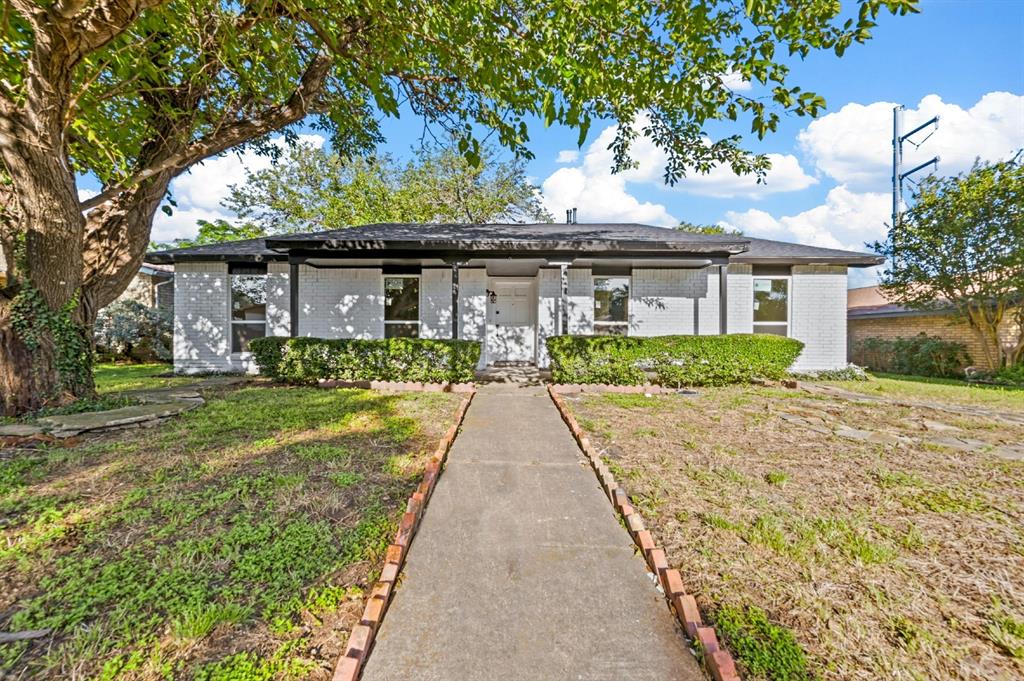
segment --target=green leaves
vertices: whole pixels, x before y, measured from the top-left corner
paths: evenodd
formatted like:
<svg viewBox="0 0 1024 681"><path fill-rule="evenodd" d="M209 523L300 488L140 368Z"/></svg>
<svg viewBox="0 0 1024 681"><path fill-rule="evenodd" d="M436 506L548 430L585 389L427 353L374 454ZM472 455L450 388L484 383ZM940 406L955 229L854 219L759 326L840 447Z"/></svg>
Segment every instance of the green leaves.
<svg viewBox="0 0 1024 681"><path fill-rule="evenodd" d="M921 181L910 209L905 212L898 226L890 227L887 241L871 244L874 250L890 260L882 277L886 295L895 302L921 309L933 307L938 303L953 305L970 324L980 331L990 356L984 359L994 368L1017 361L1024 346L1024 326L1020 325L1008 344L995 333L1004 317L1012 313L1020 317L1019 295L1024 289L1024 168L1017 159L998 163L976 163L970 172L951 177L930 176Z"/></svg>
<svg viewBox="0 0 1024 681"><path fill-rule="evenodd" d="M71 162L78 172L95 174L106 185L126 180L178 144L223 136L232 123L252 120L254 128L228 145L249 143L281 126L266 122L267 107L284 104L297 92L317 51L328 50L334 61L324 85L303 99L342 157L366 153L380 138L380 115L397 117L405 104L429 124L460 136L467 130L493 130L501 144L518 155L529 156L526 121L535 116L546 126L561 124L577 129L582 145L593 120L631 121L642 113L655 123L645 132L669 153L666 181L725 162L738 172L759 168L761 160L742 148L739 139L704 140L705 121L748 116L751 130L760 137L774 130L781 114L816 115L825 104L818 96L787 86L788 70L776 55L781 50L802 56L824 48L841 54L850 44L867 40L881 10L901 15L917 11L917 0L860 0L855 16L841 16L837 1L713 0L697 3L651 3L639 0L581 3L558 0L505 4L480 1L314 0L238 4L209 0L174 0L143 12L114 38L75 63L68 95ZM0 72L18 102L25 97L27 65L36 40L33 27L16 13L3 29L5 46ZM728 72L772 87L772 110L757 98L732 92L721 81ZM617 139L616 168L625 168L632 138ZM472 168L483 159L476 141L461 150ZM105 7L120 0L100 0Z"/></svg>

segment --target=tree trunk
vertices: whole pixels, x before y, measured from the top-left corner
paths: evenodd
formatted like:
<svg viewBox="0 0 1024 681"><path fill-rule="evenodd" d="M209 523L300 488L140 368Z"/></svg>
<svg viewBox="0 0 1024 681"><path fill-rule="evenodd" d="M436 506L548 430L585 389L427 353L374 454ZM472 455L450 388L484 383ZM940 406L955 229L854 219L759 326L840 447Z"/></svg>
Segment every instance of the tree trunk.
<svg viewBox="0 0 1024 681"><path fill-rule="evenodd" d="M52 337L41 337L39 347L31 350L13 327L10 303L0 302L0 413L6 416L13 416L37 410L46 406L65 403L74 399L74 395L56 388L61 383L54 352L54 342Z"/></svg>

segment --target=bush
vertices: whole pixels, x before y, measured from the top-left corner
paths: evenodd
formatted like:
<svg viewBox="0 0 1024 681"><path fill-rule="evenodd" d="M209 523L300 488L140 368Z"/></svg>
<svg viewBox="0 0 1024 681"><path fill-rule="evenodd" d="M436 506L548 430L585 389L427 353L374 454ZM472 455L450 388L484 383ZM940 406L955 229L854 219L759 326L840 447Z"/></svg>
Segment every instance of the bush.
<svg viewBox="0 0 1024 681"><path fill-rule="evenodd" d="M996 372L994 378L994 382L1005 385L1018 386L1024 386L1024 363L1019 363L1012 366L1005 367Z"/></svg>
<svg viewBox="0 0 1024 681"><path fill-rule="evenodd" d="M962 369L972 362L964 344L928 336L924 332L912 337L889 339L874 337L863 339L856 347L858 355L863 363L870 369L894 373L932 377L962 377Z"/></svg>
<svg viewBox="0 0 1024 681"><path fill-rule="evenodd" d="M365 340L347 339L291 338L265 338L252 341L250 347L261 374L298 383L313 383L320 379L437 382L469 382L473 380L482 347L478 342L403 338Z"/></svg>
<svg viewBox="0 0 1024 681"><path fill-rule="evenodd" d="M280 368L287 342L291 340L291 337L271 336L253 339L249 342L249 349L261 375L276 379L281 379Z"/></svg>
<svg viewBox="0 0 1024 681"><path fill-rule="evenodd" d="M172 356L172 321L169 311L149 307L135 300L125 299L116 301L99 312L94 328L94 339L97 351L100 355L112 360L127 359L137 361L170 360Z"/></svg>
<svg viewBox="0 0 1024 681"><path fill-rule="evenodd" d="M547 339L553 378L557 383L603 383L621 385L639 385L650 382L666 386L713 386L747 382L755 378L778 379L784 376L803 348L803 344L797 340L774 335L748 334L733 334L721 336L669 336L647 337L581 336L558 336Z"/></svg>

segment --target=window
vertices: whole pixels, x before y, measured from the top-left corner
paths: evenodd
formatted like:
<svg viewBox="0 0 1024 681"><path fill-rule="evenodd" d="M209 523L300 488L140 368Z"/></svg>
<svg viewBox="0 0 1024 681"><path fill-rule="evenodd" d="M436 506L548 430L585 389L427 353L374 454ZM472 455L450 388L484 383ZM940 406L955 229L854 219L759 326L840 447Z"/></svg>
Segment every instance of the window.
<svg viewBox="0 0 1024 681"><path fill-rule="evenodd" d="M628 325L629 319L628 308L630 281L630 277L594 277L594 335L628 335Z"/></svg>
<svg viewBox="0 0 1024 681"><path fill-rule="evenodd" d="M760 278L754 277L753 282L753 332L788 336L789 308L788 292L789 288L789 277L780 277Z"/></svg>
<svg viewBox="0 0 1024 681"><path fill-rule="evenodd" d="M250 340L266 336L266 268L259 266L230 266L230 312L232 353L248 352Z"/></svg>
<svg viewBox="0 0 1024 681"><path fill-rule="evenodd" d="M385 295L384 310L385 338L407 337L414 338L419 337L419 286L420 280L418 275L405 275L403 276L385 276L384 281L384 291Z"/></svg>

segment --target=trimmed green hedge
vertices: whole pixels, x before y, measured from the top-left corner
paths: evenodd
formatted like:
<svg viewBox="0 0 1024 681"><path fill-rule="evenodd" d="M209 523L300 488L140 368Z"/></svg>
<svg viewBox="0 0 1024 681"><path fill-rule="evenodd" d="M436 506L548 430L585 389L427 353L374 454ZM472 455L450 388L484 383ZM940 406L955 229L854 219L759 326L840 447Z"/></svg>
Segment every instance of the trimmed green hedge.
<svg viewBox="0 0 1024 681"><path fill-rule="evenodd" d="M776 379L783 378L804 347L799 340L773 335L758 334L733 334L721 336L668 336L646 337L584 336L558 336L547 339L553 379L557 383L586 384L642 385L649 382L670 387L687 386L713 386L747 382L755 378Z"/></svg>
<svg viewBox="0 0 1024 681"><path fill-rule="evenodd" d="M254 340L249 344L254 359L262 375L297 383L313 383L320 379L437 382L469 382L473 380L482 347L478 342L403 338L369 340L268 337Z"/></svg>

